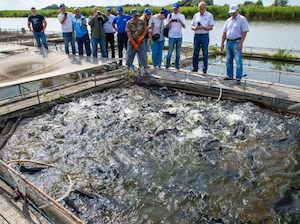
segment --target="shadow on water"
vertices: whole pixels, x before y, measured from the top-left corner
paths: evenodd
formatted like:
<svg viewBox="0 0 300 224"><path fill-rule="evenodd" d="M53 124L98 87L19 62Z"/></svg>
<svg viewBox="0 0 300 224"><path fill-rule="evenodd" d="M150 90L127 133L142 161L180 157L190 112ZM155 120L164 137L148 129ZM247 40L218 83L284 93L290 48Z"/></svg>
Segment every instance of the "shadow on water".
<svg viewBox="0 0 300 224"><path fill-rule="evenodd" d="M263 110L251 103L240 103L229 101L220 101L216 104L212 99L188 95L163 88L159 89L147 89L136 86L112 89L54 107L51 112L29 119L23 119L4 148L0 152L1 158L5 161L22 158L54 164L70 175L76 188L62 204L88 223L282 223L295 223L299 221L300 155L300 125L299 118L282 116ZM54 169L46 169L32 175L23 174L52 197L56 199L66 192L68 184L64 177Z"/></svg>

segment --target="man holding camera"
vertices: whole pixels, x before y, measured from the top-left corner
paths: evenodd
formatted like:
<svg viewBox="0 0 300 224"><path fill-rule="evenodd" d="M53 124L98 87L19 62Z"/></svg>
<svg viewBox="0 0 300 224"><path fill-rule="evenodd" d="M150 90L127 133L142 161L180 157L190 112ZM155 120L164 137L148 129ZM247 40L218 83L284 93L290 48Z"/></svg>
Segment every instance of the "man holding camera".
<svg viewBox="0 0 300 224"><path fill-rule="evenodd" d="M191 24L191 29L195 31L194 38L193 64L193 67L192 72L198 72L199 58L200 47L202 49L203 61L203 65L202 72L203 70L203 75L207 75L208 61L208 57L209 35L209 30L210 32L213 28L214 24L214 19L212 14L206 11L206 6L205 2L201 2L198 4L198 8L199 12L195 13L193 17Z"/></svg>
<svg viewBox="0 0 300 224"><path fill-rule="evenodd" d="M87 57L91 55L90 43L90 40L87 27L87 21L85 17L80 13L80 9L77 7L75 8L74 9L74 14L72 17L72 22L73 30L75 33L77 43L78 47L78 51L79 55L83 56L83 44L85 47Z"/></svg>
<svg viewBox="0 0 300 224"><path fill-rule="evenodd" d="M72 19L73 13L67 12L66 13L66 8L65 4L61 3L60 6L61 13L59 14L58 15L58 19L61 24L63 36L63 38L65 49L65 53L68 54L69 54L69 43L71 43L72 50L72 54L76 54L75 44L74 33L72 27Z"/></svg>
<svg viewBox="0 0 300 224"><path fill-rule="evenodd" d="M88 20L88 24L90 25L91 29L92 52L93 56L93 57L97 57L97 50L98 44L100 44L101 54L103 58L106 58L107 57L106 48L106 41L105 37L106 37L105 31L103 27L104 23L105 23L109 20L107 16L99 11L97 7L94 7L93 10L93 16L90 16Z"/></svg>
<svg viewBox="0 0 300 224"><path fill-rule="evenodd" d="M175 46L176 48L175 49L176 55L174 64L177 71L179 71L180 57L180 52L182 44L182 28L186 28L185 21L185 17L184 15L180 13L180 5L177 1L176 3L172 4L173 11L174 12L167 17L167 22L166 27L169 27L169 42L168 40L169 46L166 63L166 69L170 68L172 53Z"/></svg>

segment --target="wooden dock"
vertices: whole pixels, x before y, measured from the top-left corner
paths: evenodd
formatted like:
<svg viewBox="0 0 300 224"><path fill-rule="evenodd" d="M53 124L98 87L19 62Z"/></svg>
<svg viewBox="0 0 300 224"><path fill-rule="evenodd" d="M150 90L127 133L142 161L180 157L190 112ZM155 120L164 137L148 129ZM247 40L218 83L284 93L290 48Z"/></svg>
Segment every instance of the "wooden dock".
<svg viewBox="0 0 300 224"><path fill-rule="evenodd" d="M7 52L10 48L19 53L8 57L0 59L0 88L5 88L13 86L19 86L20 90L23 84L34 82L40 80L53 79L67 75L73 77L70 82L62 85L49 87L38 91L21 93L17 96L9 98L3 100L3 96L0 97L0 116L16 114L23 110L27 111L42 105L47 107L52 106L56 103L78 95L82 96L85 93L96 91L130 81L124 75L126 71L125 67L118 67L117 63L119 59L95 58L80 56L70 56L61 52L53 51L39 51L34 48L17 45L13 45L1 44L0 51ZM198 73L192 73L186 70L164 69L156 70L150 67L150 76L146 78L149 85L158 85L193 94L223 99L250 101L278 111L289 112L295 114L299 114L300 109L296 105L300 103L300 86L291 86L268 82L253 80L244 78L238 86L235 80L224 81L222 75L214 74L209 74L205 76ZM86 76L78 77L78 73L86 73ZM139 76L137 69L134 75Z"/></svg>

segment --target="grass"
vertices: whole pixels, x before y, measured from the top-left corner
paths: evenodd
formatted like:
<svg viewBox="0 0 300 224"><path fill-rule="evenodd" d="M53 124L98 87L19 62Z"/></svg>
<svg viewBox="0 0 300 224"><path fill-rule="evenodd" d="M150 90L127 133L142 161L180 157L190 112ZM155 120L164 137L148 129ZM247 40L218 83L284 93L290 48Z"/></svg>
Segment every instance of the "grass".
<svg viewBox="0 0 300 224"><path fill-rule="evenodd" d="M240 6L239 9L240 14L246 16L248 20L260 20L267 21L265 20L296 21L300 21L300 6L287 6L283 7L277 6L268 6L268 7L252 5L246 6ZM229 18L228 10L230 6L225 4L222 6L218 6L214 5L210 6L207 6L207 10L213 14L215 20L223 20ZM0 17L28 17L30 14L30 10L0 10ZM180 12L185 15L186 19L192 19L193 16L198 10L197 6L183 6L180 8ZM38 10L38 14L43 14L46 18L51 17L55 18L60 12L60 10ZM139 6L129 6L123 7L125 13L130 15L130 9L135 8L142 14L144 9L146 6ZM81 13L87 17L92 15L92 7L81 7ZM152 13L156 14L160 12L162 7L156 6L150 6ZM171 13L172 11L171 5L168 5L163 7L167 8ZM100 11L105 12L105 7L98 7ZM113 7L112 13L116 15L116 7ZM71 7L66 10L73 13L73 8Z"/></svg>
<svg viewBox="0 0 300 224"><path fill-rule="evenodd" d="M284 61L282 60L292 60L298 58L294 55L292 55L290 50L278 49L277 52L276 52L272 54L262 53L261 56L266 58L278 60Z"/></svg>

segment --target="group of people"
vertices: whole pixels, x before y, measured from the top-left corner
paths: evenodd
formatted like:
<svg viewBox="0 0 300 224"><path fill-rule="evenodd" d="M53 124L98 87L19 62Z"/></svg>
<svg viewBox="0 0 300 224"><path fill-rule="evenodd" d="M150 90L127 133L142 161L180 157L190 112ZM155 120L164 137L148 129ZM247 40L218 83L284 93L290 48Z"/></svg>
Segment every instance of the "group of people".
<svg viewBox="0 0 300 224"><path fill-rule="evenodd" d="M76 54L75 43L75 38L78 46L78 54L83 56L83 45L87 56L97 57L99 43L102 57L108 57L108 44L110 44L111 52L111 57L115 59L114 38L114 34L117 33L118 55L120 59L119 64L122 65L123 51L125 47L126 51L126 64L128 72L137 53L139 66L144 68L144 73L147 74L148 63L147 62L147 50L150 46L152 53L152 62L155 69L160 69L162 64L165 39L164 30L168 27L168 52L166 58L166 69L170 68L172 55L175 48L175 60L174 65L175 69L179 70L180 62L180 53L182 42L182 28L186 28L185 16L180 11L180 4L177 2L171 5L173 12L169 12L166 8L162 8L158 14L153 15L150 8L145 8L142 17L136 9L131 10L130 15L124 13L122 6L117 7L117 16L111 14L112 9L111 5L106 7L106 13L100 12L97 7L93 7L93 15L86 19L80 12L79 8L74 8L74 14L66 11L66 7L63 3L60 6L61 13L58 15L58 19L61 24L65 48L65 52L69 55L69 44L71 44L72 54ZM221 45L222 51L226 40L227 76L225 79L229 80L233 79L233 60L236 60L236 79L239 84L243 74L242 57L242 51L243 43L249 30L247 19L238 13L238 6L234 4L230 6L229 13L231 15L224 24ZM192 72L198 72L199 68L199 54L201 49L203 57L202 75L206 75L208 67L208 58L209 32L213 29L214 23L213 15L207 11L205 1L198 4L198 12L194 14L191 24L191 28L194 32L194 45L192 65L193 67ZM45 48L48 49L46 38L44 33L47 23L44 17L36 12L34 6L31 10L32 15L28 17L28 27L34 34L38 47L41 47L41 39ZM87 27L89 24L91 32L92 51L90 47L90 39Z"/></svg>

